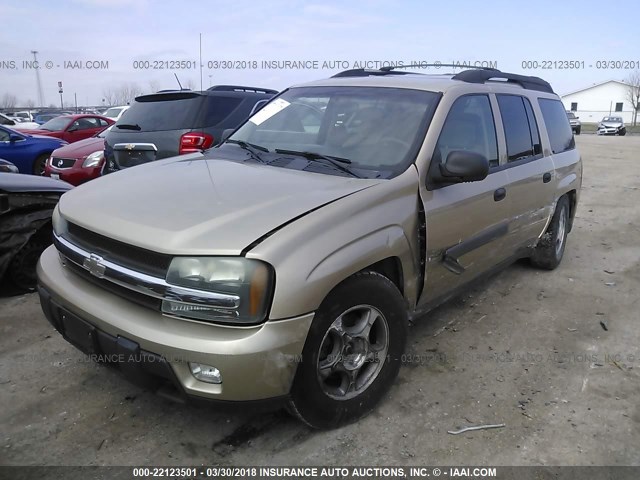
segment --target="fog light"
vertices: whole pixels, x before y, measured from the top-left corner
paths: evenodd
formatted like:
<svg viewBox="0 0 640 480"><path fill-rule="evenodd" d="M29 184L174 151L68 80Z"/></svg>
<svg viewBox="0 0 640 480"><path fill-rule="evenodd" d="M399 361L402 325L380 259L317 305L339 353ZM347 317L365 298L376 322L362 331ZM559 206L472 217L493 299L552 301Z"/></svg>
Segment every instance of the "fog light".
<svg viewBox="0 0 640 480"><path fill-rule="evenodd" d="M220 371L216 368L212 366L204 364L196 363L189 362L189 366L192 374L195 378L199 380L207 383L218 384L222 383L221 375Z"/></svg>

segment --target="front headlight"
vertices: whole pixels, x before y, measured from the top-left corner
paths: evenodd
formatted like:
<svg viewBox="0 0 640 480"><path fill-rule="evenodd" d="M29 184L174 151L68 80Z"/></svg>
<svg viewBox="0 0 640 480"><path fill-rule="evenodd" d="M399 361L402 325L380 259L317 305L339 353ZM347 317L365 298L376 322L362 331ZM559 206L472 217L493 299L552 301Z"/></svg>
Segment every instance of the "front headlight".
<svg viewBox="0 0 640 480"><path fill-rule="evenodd" d="M58 236L62 236L66 232L67 228L67 223L65 219L61 215L59 211L59 205L55 206L52 216L52 228L54 233Z"/></svg>
<svg viewBox="0 0 640 480"><path fill-rule="evenodd" d="M188 318L207 321L243 324L254 324L263 321L266 316L273 289L274 279L273 269L268 265L258 260L228 257L176 257L171 262L166 278L166 283L176 286L174 298L170 298L170 291L162 303L162 313ZM209 300L204 302L202 298L190 298L181 293L180 287L203 292L202 297Z"/></svg>
<svg viewBox="0 0 640 480"><path fill-rule="evenodd" d="M104 151L100 150L92 153L86 157L86 158L83 162L82 168L86 168L95 167L99 165L104 158Z"/></svg>

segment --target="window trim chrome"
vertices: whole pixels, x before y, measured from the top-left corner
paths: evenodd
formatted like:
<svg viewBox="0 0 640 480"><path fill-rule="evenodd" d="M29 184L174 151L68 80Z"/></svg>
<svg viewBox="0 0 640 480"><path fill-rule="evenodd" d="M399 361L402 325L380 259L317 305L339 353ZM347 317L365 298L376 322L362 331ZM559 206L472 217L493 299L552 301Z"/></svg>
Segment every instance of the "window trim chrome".
<svg viewBox="0 0 640 480"><path fill-rule="evenodd" d="M73 244L63 237L54 233L54 243L57 249L66 259L97 277L136 292L159 299L199 305L204 305L224 309L233 310L240 307L240 297L236 295L219 293L193 289L178 286L167 283L164 279L139 272L122 266L100 257L99 264L105 269L100 269L100 275L96 275L90 266L92 261L96 261L96 255L89 252Z"/></svg>

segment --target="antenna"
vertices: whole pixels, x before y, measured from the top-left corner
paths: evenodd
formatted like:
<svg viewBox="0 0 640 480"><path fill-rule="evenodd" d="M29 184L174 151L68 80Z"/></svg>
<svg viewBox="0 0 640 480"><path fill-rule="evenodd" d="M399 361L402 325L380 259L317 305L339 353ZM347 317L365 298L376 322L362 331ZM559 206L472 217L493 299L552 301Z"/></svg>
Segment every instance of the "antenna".
<svg viewBox="0 0 640 480"><path fill-rule="evenodd" d="M174 75L178 84L179 84L180 90L183 90L183 88L176 73L174 73Z"/></svg>

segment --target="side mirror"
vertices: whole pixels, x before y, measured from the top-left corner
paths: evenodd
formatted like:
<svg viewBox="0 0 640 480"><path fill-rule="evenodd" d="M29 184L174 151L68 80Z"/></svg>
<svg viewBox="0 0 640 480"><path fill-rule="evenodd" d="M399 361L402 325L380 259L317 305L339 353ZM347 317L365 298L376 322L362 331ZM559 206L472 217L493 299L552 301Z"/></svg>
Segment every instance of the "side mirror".
<svg viewBox="0 0 640 480"><path fill-rule="evenodd" d="M448 155L445 162L439 165L440 173L440 178L436 179L440 183L458 183L479 181L484 179L488 175L489 169L489 161L482 155L474 152L464 151L451 151Z"/></svg>
<svg viewBox="0 0 640 480"><path fill-rule="evenodd" d="M234 128L229 128L231 129L226 129L223 131L220 143L222 143L228 139L229 137L235 130Z"/></svg>
<svg viewBox="0 0 640 480"><path fill-rule="evenodd" d="M19 141L23 139L24 138L19 135L15 134L10 134L10 135L9 139L10 143L15 143L13 142Z"/></svg>

